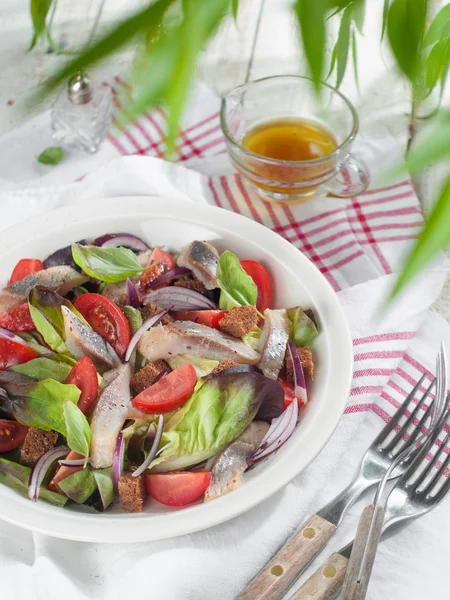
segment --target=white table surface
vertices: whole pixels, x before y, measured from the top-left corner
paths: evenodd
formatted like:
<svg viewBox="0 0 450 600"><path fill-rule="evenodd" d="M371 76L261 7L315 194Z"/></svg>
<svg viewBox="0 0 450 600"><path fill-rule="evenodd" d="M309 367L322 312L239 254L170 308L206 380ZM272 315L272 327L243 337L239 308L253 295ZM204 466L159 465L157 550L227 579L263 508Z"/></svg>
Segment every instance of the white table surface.
<svg viewBox="0 0 450 600"><path fill-rule="evenodd" d="M290 9L293 0L241 0L237 27L231 18L225 22L205 53L199 69L200 76L219 96L244 81L275 74L306 73L306 66L299 47L299 34ZM364 36L358 35L359 91L356 86L350 61L341 89L354 103L359 113L361 131L387 129L397 140L401 148L405 150L410 134L410 90L395 73L392 58L386 44L380 47L382 0L367 0ZM31 52L27 52L32 32L29 11L29 0L1 0L0 8L0 135L49 106L51 99L44 105L31 107L26 103L30 90L44 81L47 75L66 60L68 56L49 53L45 42ZM89 37L92 26L102 6L102 12L97 32L106 29L119 18L147 4L148 0L59 0L54 20L53 37L58 44L69 51L78 49ZM447 167L430 170L413 181L426 213L432 204ZM134 56L134 48L127 48L91 71L91 75L105 79L126 72ZM435 308L450 321L450 286L447 284ZM328 48L328 61L336 34L335 30L330 33ZM445 0L434 0L432 4L435 12ZM337 24L331 20L333 30Z"/></svg>

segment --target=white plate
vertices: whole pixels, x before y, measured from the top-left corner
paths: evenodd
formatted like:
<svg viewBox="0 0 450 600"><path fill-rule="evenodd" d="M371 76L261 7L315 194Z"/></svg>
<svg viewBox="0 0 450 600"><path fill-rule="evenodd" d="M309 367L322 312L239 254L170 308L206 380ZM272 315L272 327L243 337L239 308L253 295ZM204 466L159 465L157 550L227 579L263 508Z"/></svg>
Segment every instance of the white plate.
<svg viewBox="0 0 450 600"><path fill-rule="evenodd" d="M144 513L126 514L115 508L100 515L82 507L58 508L41 501L34 503L0 484L0 517L12 523L50 535L73 540L101 542L131 542L162 539L189 533L221 523L250 509L284 487L314 459L330 438L343 412L350 386L353 358L351 339L344 315L334 292L324 277L305 256L283 238L261 225L242 216L219 208L152 197L147 198L125 197L60 209L27 221L2 233L0 243L0 282L5 282L18 260L24 257L44 258L57 249L83 238L91 239L104 233L125 231L137 234L152 245L162 245L178 248L194 239L209 240L220 250L229 249L242 258L259 260L268 268L273 278L276 307L304 306L314 308L321 324L321 333L314 344L316 367L315 382L311 392L311 401L303 412L300 424L291 438L278 452L246 474L240 488L216 500L173 511L149 500Z"/></svg>

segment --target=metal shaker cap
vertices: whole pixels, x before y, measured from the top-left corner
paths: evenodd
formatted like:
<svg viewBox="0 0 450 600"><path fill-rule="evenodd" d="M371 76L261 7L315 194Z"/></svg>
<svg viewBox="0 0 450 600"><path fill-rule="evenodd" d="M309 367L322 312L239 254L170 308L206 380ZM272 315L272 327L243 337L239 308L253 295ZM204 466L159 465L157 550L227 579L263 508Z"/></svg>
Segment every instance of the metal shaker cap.
<svg viewBox="0 0 450 600"><path fill-rule="evenodd" d="M78 105L85 104L91 101L93 96L93 90L92 86L91 81L86 74L79 72L69 80L68 89L68 94L70 101L74 104Z"/></svg>

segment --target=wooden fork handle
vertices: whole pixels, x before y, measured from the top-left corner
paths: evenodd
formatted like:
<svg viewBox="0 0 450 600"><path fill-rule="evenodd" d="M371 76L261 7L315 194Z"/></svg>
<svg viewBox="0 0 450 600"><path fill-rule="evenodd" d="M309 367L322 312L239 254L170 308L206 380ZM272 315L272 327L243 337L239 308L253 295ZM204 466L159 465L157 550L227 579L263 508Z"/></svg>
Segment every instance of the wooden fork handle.
<svg viewBox="0 0 450 600"><path fill-rule="evenodd" d="M364 600L366 595L371 574L382 530L384 518L384 511L382 507L377 507L372 531L370 531L370 526L374 512L374 504L366 506L366 507L361 515L344 582L342 596L346 600ZM362 565L365 547L367 545L367 550L365 556L364 564Z"/></svg>
<svg viewBox="0 0 450 600"><path fill-rule="evenodd" d="M289 600L331 600L342 586L347 568L348 562L347 558L338 553L334 553L329 558L305 583Z"/></svg>
<svg viewBox="0 0 450 600"><path fill-rule="evenodd" d="M302 572L330 539L336 530L336 526L316 514L310 517L304 524L300 526L294 534L282 547L279 551L241 593L236 600L280 600Z"/></svg>

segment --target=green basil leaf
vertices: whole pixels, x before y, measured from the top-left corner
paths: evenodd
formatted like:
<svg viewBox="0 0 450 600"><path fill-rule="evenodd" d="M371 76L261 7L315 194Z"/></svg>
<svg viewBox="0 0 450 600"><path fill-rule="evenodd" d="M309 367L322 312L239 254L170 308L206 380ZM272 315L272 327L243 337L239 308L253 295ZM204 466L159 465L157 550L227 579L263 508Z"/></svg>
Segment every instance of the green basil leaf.
<svg viewBox="0 0 450 600"><path fill-rule="evenodd" d="M83 504L96 491L97 487L96 481L92 471L87 468L76 472L58 483L58 486L70 499L79 504Z"/></svg>
<svg viewBox="0 0 450 600"><path fill-rule="evenodd" d="M131 334L134 335L139 328L143 322L142 315L139 309L127 305L122 307L122 310L127 318L130 326Z"/></svg>
<svg viewBox="0 0 450 600"><path fill-rule="evenodd" d="M227 250L219 258L217 269L217 281L221 291L219 306L224 310L234 306L256 305L258 290L252 278L243 269L237 256Z"/></svg>
<svg viewBox="0 0 450 600"><path fill-rule="evenodd" d="M85 466L86 466L89 455L90 442L91 438L91 432L89 424L85 416L78 406L69 400L65 400L63 403L63 409L67 435L67 442L70 448L76 452L86 457Z"/></svg>
<svg viewBox="0 0 450 600"><path fill-rule="evenodd" d="M41 357L30 360L26 363L21 364L10 367L12 371L26 375L36 380L52 379L62 383L66 380L73 366L64 362L60 362L46 357Z"/></svg>
<svg viewBox="0 0 450 600"><path fill-rule="evenodd" d="M76 404L81 394L80 390L74 385L63 384L51 379L46 379L31 385L23 386L23 395L14 397L10 405L13 415L18 422L31 427L36 427L48 431L55 430L67 438L67 432L66 421L64 416L63 405L66 400Z"/></svg>
<svg viewBox="0 0 450 600"><path fill-rule="evenodd" d="M102 502L104 511L114 500L114 490L112 476L112 467L102 469L97 469L92 471L93 475L95 479Z"/></svg>
<svg viewBox="0 0 450 600"><path fill-rule="evenodd" d="M144 269L139 263L134 253L130 250L124 247L108 248L89 246L83 246L75 242L72 246L72 253L75 263L89 276L104 282L113 283L126 280L129 277L133 277L142 273Z"/></svg>
<svg viewBox="0 0 450 600"><path fill-rule="evenodd" d="M38 162L45 165L51 166L55 166L59 164L62 160L64 156L64 152L63 148L59 147L49 147L42 152L37 158Z"/></svg>
<svg viewBox="0 0 450 600"><path fill-rule="evenodd" d="M24 496L28 496L28 485L31 472L31 468L8 460L4 458L0 458L0 483L9 487ZM40 488L39 498L57 506L64 506L67 502L67 498L61 494L50 491L42 484Z"/></svg>

